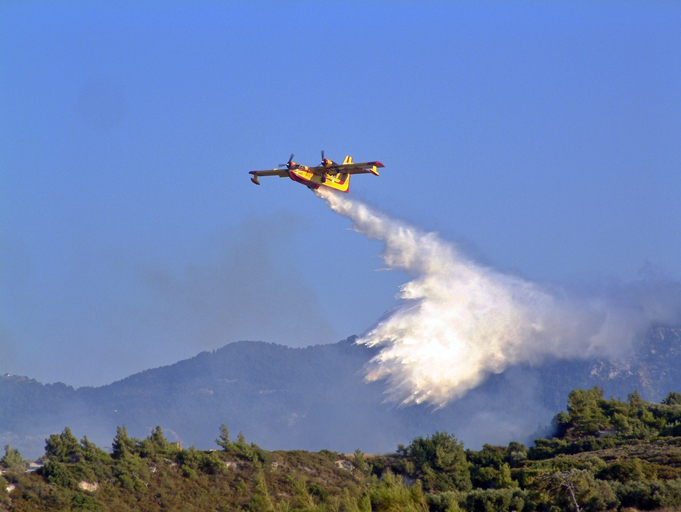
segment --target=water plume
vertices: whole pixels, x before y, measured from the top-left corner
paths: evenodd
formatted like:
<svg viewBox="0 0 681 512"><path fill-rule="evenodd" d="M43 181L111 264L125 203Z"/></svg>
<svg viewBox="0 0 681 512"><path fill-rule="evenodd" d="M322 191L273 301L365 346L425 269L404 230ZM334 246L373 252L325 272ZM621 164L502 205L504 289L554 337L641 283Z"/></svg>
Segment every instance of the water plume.
<svg viewBox="0 0 681 512"><path fill-rule="evenodd" d="M398 295L400 302L356 342L381 349L367 367L366 380L386 379L388 399L404 405L428 403L440 408L479 385L490 373L500 373L510 366L518 364L537 364L549 357L560 358L616 357L631 349L633 343L652 322L663 322L678 317L679 295L677 286L672 288L672 302L657 301L655 290L627 289L627 293L617 293L617 300L607 295L578 296L561 288L542 285L481 265L462 254L455 244L389 216L347 196L321 189L316 192L333 211L352 220L354 231L384 243L383 259L389 268L403 270L415 278L400 287Z"/></svg>

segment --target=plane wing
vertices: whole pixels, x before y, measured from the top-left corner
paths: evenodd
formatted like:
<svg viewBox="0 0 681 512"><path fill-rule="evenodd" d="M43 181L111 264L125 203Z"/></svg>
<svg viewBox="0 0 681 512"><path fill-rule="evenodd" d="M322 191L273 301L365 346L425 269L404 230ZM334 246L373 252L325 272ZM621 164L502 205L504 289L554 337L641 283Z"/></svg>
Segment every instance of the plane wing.
<svg viewBox="0 0 681 512"><path fill-rule="evenodd" d="M345 174L352 174L371 173L377 175L376 168L381 168L385 166L380 162L377 161L373 162L356 163L346 164L339 164L328 167L321 166L308 169L316 174L333 173L339 172Z"/></svg>
<svg viewBox="0 0 681 512"><path fill-rule="evenodd" d="M271 170L261 170L251 171L248 173L253 175L251 179L254 183L259 185L258 176L270 176L289 177L289 171L286 169L273 169Z"/></svg>
<svg viewBox="0 0 681 512"><path fill-rule="evenodd" d="M376 161L373 162L356 163L348 164L343 164L339 165L339 172L349 174L354 174L367 173L378 174L375 169L384 167L383 163Z"/></svg>

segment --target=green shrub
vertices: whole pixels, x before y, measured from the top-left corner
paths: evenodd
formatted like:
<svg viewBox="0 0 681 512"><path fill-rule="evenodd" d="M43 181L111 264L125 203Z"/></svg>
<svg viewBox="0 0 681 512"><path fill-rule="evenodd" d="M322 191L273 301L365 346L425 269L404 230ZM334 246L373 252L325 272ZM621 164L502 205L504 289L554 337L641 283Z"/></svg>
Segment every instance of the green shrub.
<svg viewBox="0 0 681 512"><path fill-rule="evenodd" d="M63 463L54 461L49 461L46 465L39 469L39 473L44 476L49 483L62 487L69 487L73 482L73 478L67 467Z"/></svg>
<svg viewBox="0 0 681 512"><path fill-rule="evenodd" d="M419 480L413 486L407 486L400 477L395 475L389 471L386 471L382 479L370 487L371 510L375 511L428 512L428 506Z"/></svg>
<svg viewBox="0 0 681 512"><path fill-rule="evenodd" d="M661 507L661 497L658 492L659 486L657 485L653 486L647 482L634 481L621 484L617 489L617 496L622 507L630 507L637 508L641 510L652 510Z"/></svg>
<svg viewBox="0 0 681 512"><path fill-rule="evenodd" d="M466 510L472 512L496 512L521 511L525 508L526 502L529 503L528 492L519 490L509 489L489 489L485 490L473 490L467 494L464 505Z"/></svg>
<svg viewBox="0 0 681 512"><path fill-rule="evenodd" d="M0 464L7 468L12 469L19 469L25 467L25 462L19 451L10 447L9 445L5 445L5 454L0 460Z"/></svg>
<svg viewBox="0 0 681 512"><path fill-rule="evenodd" d="M623 461L618 461L605 467L596 474L596 477L603 480L614 480L625 483L630 481L635 482L647 480L643 465L640 459L634 457L634 459Z"/></svg>
<svg viewBox="0 0 681 512"><path fill-rule="evenodd" d="M409 446L401 448L400 455L404 458L402 466L406 474L412 478L421 480L426 491L439 491L470 490L472 486L469 468L470 464L467 460L463 447L463 443L458 442L454 436L445 432L436 432L431 436L415 438Z"/></svg>
<svg viewBox="0 0 681 512"><path fill-rule="evenodd" d="M191 467L187 465L182 465L181 468L181 472L183 476L192 480L197 480L198 476L196 470Z"/></svg>
<svg viewBox="0 0 681 512"><path fill-rule="evenodd" d="M99 512L105 509L94 497L90 496L80 493L75 493L72 498L71 503L71 512Z"/></svg>
<svg viewBox="0 0 681 512"><path fill-rule="evenodd" d="M669 480L671 481L633 482L628 482L620 485L617 489L617 495L621 503L622 507L633 507L643 510L653 510L661 508L666 508L674 510L681 510L681 480Z"/></svg>

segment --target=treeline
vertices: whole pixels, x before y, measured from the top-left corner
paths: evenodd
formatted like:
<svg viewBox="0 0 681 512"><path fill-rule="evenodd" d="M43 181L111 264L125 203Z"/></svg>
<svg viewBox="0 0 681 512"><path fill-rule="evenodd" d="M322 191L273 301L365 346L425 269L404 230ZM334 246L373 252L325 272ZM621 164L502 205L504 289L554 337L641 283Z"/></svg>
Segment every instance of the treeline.
<svg viewBox="0 0 681 512"><path fill-rule="evenodd" d="M341 454L334 452L268 451L246 441L242 433L233 441L225 424L217 431L216 450L183 449L167 440L159 426L145 439L130 437L124 427L119 427L109 452L84 439L78 441L68 428L47 438L43 464L36 472L27 472L21 454L8 445L0 462L3 469L0 479L0 509L16 511L139 511L333 511L337 512L382 511L454 512L459 511L586 511L681 510L681 394L672 392L660 403L644 402L636 391L625 399L604 399L601 388L569 392L567 410L554 417L555 437L536 440L532 448L513 441L506 446L484 445L481 450L468 450L451 433L439 432L419 438L387 455Z"/></svg>

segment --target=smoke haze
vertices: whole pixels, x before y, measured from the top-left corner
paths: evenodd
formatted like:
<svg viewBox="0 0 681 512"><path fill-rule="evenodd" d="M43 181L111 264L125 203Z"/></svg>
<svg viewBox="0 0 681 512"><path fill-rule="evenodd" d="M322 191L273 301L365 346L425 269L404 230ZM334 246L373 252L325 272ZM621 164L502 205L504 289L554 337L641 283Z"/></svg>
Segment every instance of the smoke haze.
<svg viewBox="0 0 681 512"><path fill-rule="evenodd" d="M501 373L510 366L522 363L537 364L548 358L618 358L631 351L635 340L653 323L668 323L678 320L681 303L678 285L652 280L628 286L611 285L607 290L585 296L563 288L541 285L479 264L460 253L455 244L390 217L346 196L322 189L315 192L337 213L350 219L356 232L385 243L383 259L389 268L403 270L415 278L401 286L398 297L402 301L359 339L358 343L381 348L368 367L366 377L368 381L386 379L388 399L403 405L426 403L440 407L462 396L483 382L488 375Z"/></svg>

